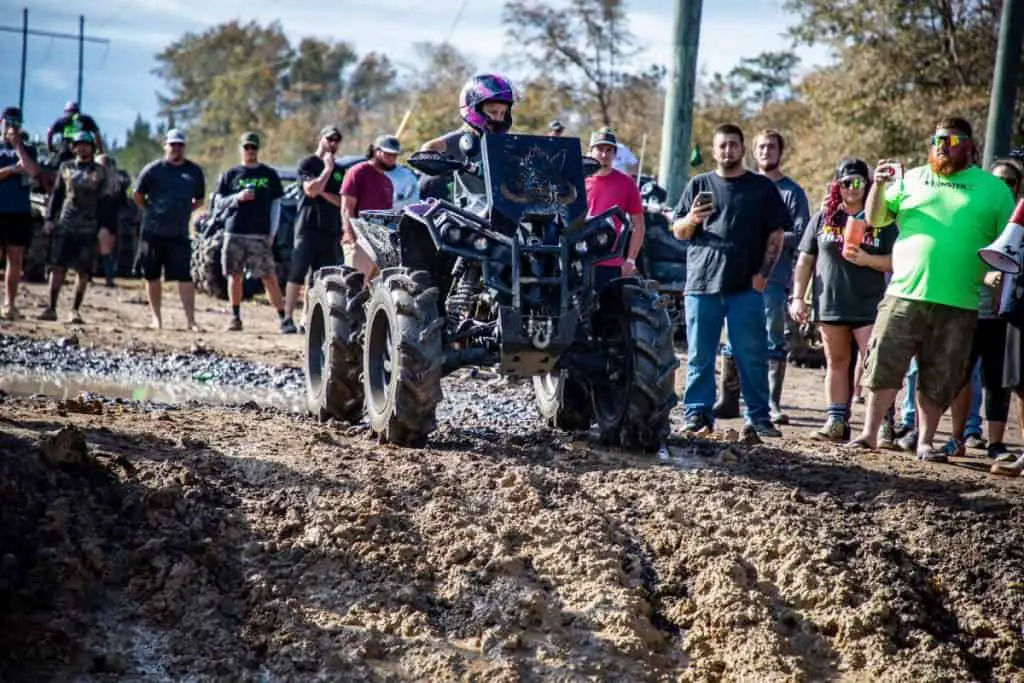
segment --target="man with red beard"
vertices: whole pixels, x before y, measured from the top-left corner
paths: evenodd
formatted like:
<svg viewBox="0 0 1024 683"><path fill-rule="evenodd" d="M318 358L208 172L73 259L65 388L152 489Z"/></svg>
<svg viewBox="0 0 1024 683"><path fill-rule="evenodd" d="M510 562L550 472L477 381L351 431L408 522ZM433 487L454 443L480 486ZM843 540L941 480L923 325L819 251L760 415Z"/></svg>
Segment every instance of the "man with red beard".
<svg viewBox="0 0 1024 683"><path fill-rule="evenodd" d="M917 357L919 373L917 396L920 424L916 453L919 460L944 463L951 453L932 447L939 420L969 379L973 334L977 324L980 292L987 269L976 253L999 236L1014 208L1014 197L1004 182L974 164L975 152L970 124L960 117L948 117L939 122L931 139L928 165L909 170L903 179L891 175L892 163L880 161L866 204L867 222L879 227L899 222L899 234L892 253L893 273L886 295L878 308L878 315L870 344L863 384L869 391L864 432L849 445L861 448L874 448L883 416L895 398L912 357ZM952 433L961 434L964 426L962 418Z"/></svg>

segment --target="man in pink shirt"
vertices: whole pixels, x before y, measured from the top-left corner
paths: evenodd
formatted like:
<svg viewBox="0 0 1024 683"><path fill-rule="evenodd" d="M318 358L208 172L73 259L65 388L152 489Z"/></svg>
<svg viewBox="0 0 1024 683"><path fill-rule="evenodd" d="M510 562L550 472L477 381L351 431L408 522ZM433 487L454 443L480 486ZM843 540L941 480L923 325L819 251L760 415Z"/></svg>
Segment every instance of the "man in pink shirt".
<svg viewBox="0 0 1024 683"><path fill-rule="evenodd" d="M594 216L616 205L630 216L633 231L624 256L597 263L594 280L595 290L600 291L612 278L635 275L637 256L643 244L645 230L642 201L637 184L631 176L612 167L619 149L614 131L606 127L592 133L590 140L590 154L602 164L598 171L586 179L588 215ZM616 220L617 231L620 236L623 226Z"/></svg>
<svg viewBox="0 0 1024 683"><path fill-rule="evenodd" d="M368 277L373 273L374 266L369 257L356 245L356 239L351 220L358 217L359 212L371 210L390 210L393 206L394 187L387 173L396 167L401 148L398 139L391 135L381 135L367 151L367 160L359 163L350 168L345 175L341 190L342 243L346 253L346 262L362 272Z"/></svg>

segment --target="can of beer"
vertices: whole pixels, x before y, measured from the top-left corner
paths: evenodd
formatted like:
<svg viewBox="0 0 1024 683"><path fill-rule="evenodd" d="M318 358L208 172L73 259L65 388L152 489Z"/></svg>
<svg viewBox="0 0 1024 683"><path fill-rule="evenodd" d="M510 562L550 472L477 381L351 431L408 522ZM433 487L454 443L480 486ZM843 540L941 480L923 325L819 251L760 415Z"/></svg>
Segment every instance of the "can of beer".
<svg viewBox="0 0 1024 683"><path fill-rule="evenodd" d="M843 236L844 244L844 250L850 246L861 246L867 227L866 221L856 218L852 216L848 216L845 227Z"/></svg>
<svg viewBox="0 0 1024 683"><path fill-rule="evenodd" d="M876 169L876 176L878 180L898 181L903 179L905 170L905 166L903 162L897 161L890 161L881 166Z"/></svg>

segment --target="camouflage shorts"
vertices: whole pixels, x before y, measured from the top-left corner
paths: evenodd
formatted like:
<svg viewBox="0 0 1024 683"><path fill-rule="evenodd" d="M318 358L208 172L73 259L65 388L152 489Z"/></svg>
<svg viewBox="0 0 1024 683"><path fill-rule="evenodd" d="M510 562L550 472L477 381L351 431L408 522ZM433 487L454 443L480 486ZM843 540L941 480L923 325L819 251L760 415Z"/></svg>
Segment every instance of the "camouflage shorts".
<svg viewBox="0 0 1024 683"><path fill-rule="evenodd" d="M272 248L267 242L267 236L234 235L226 234L222 251L222 264L225 275L233 275L243 274L247 272L254 278L260 279L276 274L276 268L273 256Z"/></svg>
<svg viewBox="0 0 1024 683"><path fill-rule="evenodd" d="M864 386L873 390L900 389L912 357L917 356L918 370L918 391L937 405L948 407L965 384L969 377L973 334L977 323L977 312L944 305L886 296L878 306L878 313L865 361L866 369L863 379Z"/></svg>

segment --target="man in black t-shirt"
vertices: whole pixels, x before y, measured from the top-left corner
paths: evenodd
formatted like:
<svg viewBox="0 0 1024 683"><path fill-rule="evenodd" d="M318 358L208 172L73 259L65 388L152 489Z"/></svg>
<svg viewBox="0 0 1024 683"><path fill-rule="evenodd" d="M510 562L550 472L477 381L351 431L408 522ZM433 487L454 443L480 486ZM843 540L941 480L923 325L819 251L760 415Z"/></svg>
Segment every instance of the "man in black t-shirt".
<svg viewBox="0 0 1024 683"><path fill-rule="evenodd" d="M240 310L243 294L243 282L246 271L263 282L267 295L278 314L280 322L284 323L284 309L271 246L279 226L281 200L283 189L280 178L275 170L258 161L260 138L255 132L246 132L240 139L242 164L225 172L219 182L215 198L215 210L225 211L225 236L222 251L222 266L227 278L232 317L227 330L238 331L242 329Z"/></svg>
<svg viewBox="0 0 1024 683"><path fill-rule="evenodd" d="M303 189L297 211L295 244L292 254L285 299L284 318L281 327L282 333L297 333L293 315L302 287L311 273L323 267L341 263L341 208L340 191L344 171L335 167L335 157L343 135L337 127L330 125L320 131L316 153L303 159L299 164L298 173Z"/></svg>
<svg viewBox="0 0 1024 683"><path fill-rule="evenodd" d="M47 146L50 152L59 152L60 163L75 158L72 149L72 140L78 132L87 132L91 133L95 142L97 154L104 154L104 143L98 127L95 121L92 117L81 113L77 102L69 101L65 106L63 116L55 121L50 127L47 133ZM59 148L54 147L53 138L58 135L61 137Z"/></svg>
<svg viewBox="0 0 1024 683"><path fill-rule="evenodd" d="M783 248L784 234L793 222L779 192L770 178L743 169L744 144L742 131L731 123L717 127L713 141L716 170L692 178L683 193L675 212L674 235L688 241L685 299L687 334L689 344L685 399L685 430L695 432L713 428L715 393L715 363L724 321L728 323L728 336L741 379L741 391L746 404L746 431L765 436L782 436L770 420L767 347L763 292Z"/></svg>

